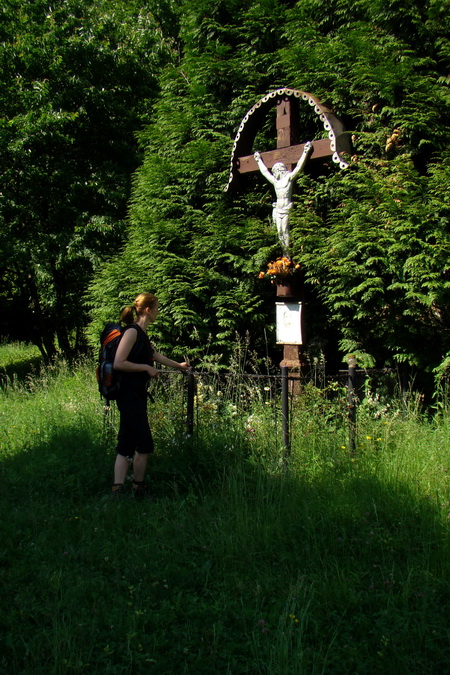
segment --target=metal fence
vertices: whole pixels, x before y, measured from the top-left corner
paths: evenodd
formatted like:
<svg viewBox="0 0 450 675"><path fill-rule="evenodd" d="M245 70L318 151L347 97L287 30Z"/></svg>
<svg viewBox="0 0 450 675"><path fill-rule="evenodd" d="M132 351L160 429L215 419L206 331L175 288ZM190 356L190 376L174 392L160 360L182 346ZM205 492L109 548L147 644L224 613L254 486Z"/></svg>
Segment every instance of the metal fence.
<svg viewBox="0 0 450 675"><path fill-rule="evenodd" d="M222 389L226 390L230 381L235 388L237 383L247 383L260 388L280 411L280 421L282 440L285 456L289 455L291 447L292 400L296 396L301 396L302 387L307 381L325 392L332 382L338 384L339 396L346 396L346 414L348 426L348 446L352 453L355 449L357 414L358 404L369 391L381 391L386 398L394 397L398 389L398 379L396 371L385 369L358 369L354 360L350 359L347 369L329 373L322 369L318 372L309 372L300 379L298 373L290 371L287 367L281 367L279 373L259 375L244 373L218 373L197 372L191 367L183 380L184 393L182 411L183 423L189 436L193 436L199 421L196 411L196 399L199 383L207 383L218 390ZM174 371L160 371L165 375L171 375Z"/></svg>

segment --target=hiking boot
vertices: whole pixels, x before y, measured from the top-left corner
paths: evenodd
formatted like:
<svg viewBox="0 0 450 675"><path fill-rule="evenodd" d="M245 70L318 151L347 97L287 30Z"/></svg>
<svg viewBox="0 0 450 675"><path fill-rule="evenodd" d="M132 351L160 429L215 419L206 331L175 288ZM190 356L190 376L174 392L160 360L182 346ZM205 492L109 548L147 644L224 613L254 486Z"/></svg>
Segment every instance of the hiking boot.
<svg viewBox="0 0 450 675"><path fill-rule="evenodd" d="M112 488L112 497L117 500L123 499L126 495L126 493L125 488L123 484L114 484Z"/></svg>
<svg viewBox="0 0 450 675"><path fill-rule="evenodd" d="M152 497L149 491L149 489L145 481L138 481L132 480L132 488L134 496L136 500L140 501L144 499L151 499Z"/></svg>

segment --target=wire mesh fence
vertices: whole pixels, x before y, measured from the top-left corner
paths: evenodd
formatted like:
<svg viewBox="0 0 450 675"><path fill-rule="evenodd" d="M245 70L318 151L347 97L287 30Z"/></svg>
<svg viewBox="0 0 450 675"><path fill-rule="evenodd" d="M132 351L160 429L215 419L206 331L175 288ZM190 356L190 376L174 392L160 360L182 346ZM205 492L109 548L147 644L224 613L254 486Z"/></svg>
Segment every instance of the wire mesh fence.
<svg viewBox="0 0 450 675"><path fill-rule="evenodd" d="M279 373L255 374L240 372L222 372L214 373L191 370L184 377L177 371L161 371L161 376L151 382L149 394L151 399L176 398L175 406L179 414L179 423L189 436L196 436L203 425L212 425L214 419L250 418L256 406L266 410L273 422L274 438L289 453L293 434L295 430L295 419L298 409L296 403L304 394L306 387L320 390L322 398L336 403L341 412L342 422L348 424L349 447L353 451L356 432L357 409L362 400L370 396L379 401L391 399L399 393L399 379L396 371L387 369L360 369L353 367L329 373L323 367L313 369L299 378L299 373L289 372L287 368L281 368Z"/></svg>

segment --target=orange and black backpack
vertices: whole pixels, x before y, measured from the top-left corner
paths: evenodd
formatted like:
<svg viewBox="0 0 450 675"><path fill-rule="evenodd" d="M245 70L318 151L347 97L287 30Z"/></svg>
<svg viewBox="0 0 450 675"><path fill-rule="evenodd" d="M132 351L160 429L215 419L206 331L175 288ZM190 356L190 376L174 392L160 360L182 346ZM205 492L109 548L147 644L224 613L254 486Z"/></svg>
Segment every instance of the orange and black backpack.
<svg viewBox="0 0 450 675"><path fill-rule="evenodd" d="M96 370L96 374L99 391L102 397L108 401L116 399L120 388L121 374L113 368L114 360L118 345L123 333L123 329L120 324L110 322L106 324L101 334L100 339L101 346L99 351L98 364Z"/></svg>

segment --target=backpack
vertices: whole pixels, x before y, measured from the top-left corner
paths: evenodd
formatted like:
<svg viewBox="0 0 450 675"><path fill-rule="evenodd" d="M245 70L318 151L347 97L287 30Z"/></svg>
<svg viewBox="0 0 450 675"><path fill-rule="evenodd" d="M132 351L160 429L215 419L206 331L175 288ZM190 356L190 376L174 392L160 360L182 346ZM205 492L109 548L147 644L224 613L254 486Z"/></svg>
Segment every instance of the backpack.
<svg viewBox="0 0 450 675"><path fill-rule="evenodd" d="M98 386L101 396L108 400L116 400L120 387L121 373L113 369L114 360L118 345L123 333L123 329L120 324L110 322L106 324L101 334L100 339L101 346L99 351L98 364L96 371Z"/></svg>

